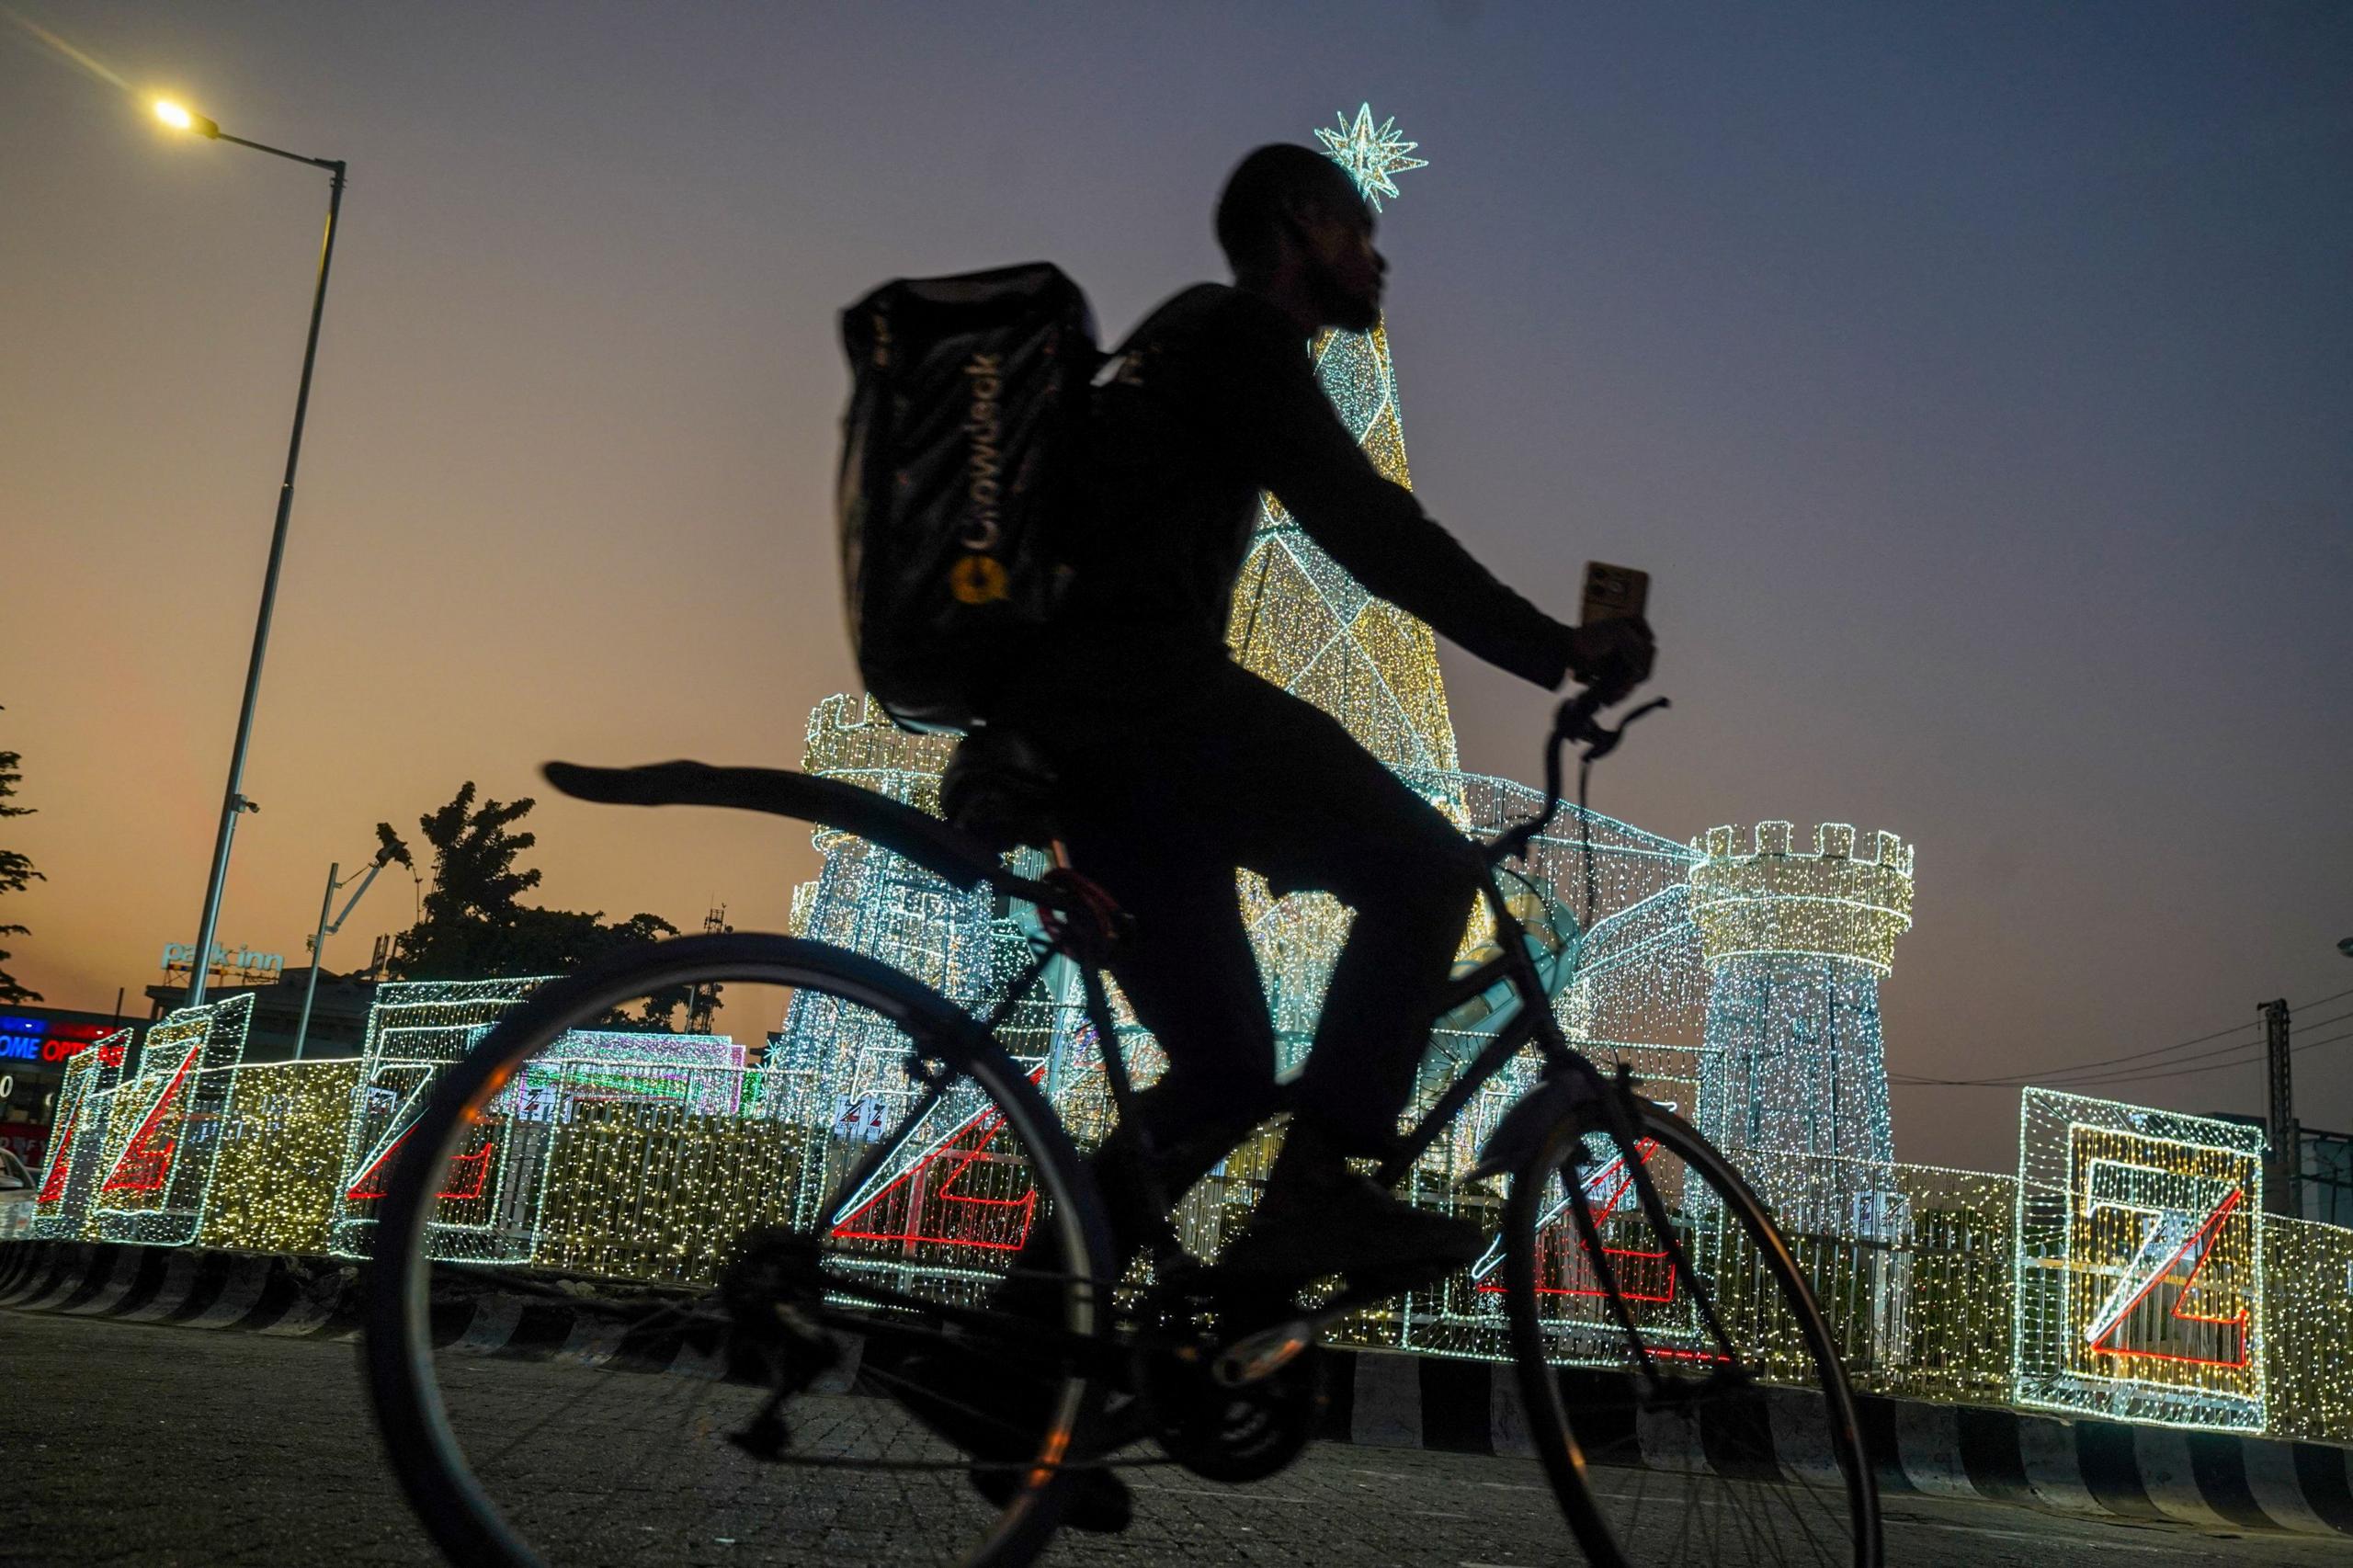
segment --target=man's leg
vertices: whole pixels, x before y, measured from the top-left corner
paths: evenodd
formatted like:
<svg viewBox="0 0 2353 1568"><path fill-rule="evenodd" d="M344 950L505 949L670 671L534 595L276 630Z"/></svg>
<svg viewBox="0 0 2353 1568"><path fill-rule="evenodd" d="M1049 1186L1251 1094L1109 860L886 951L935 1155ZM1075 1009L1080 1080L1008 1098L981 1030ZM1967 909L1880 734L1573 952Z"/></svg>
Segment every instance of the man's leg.
<svg viewBox="0 0 2353 1568"><path fill-rule="evenodd" d="M1138 1097L1134 1122L1122 1121L1093 1162L1122 1265L1166 1221L1166 1210L1254 1126L1272 1113L1276 1052L1272 1025L1239 904L1233 851L1200 830L1209 824L1160 788L1143 791L1143 801L1171 810L1145 820L1120 821L1120 810L1077 812L1069 828L1074 867L1101 885L1134 921L1133 935L1113 960L1112 974L1168 1060L1165 1074Z"/></svg>
<svg viewBox="0 0 2353 1568"><path fill-rule="evenodd" d="M1469 922L1484 872L1476 848L1436 810L1382 768L1370 788L1340 812L1356 853L1336 850L1324 886L1357 913L1333 975L1299 1089L1300 1115L1324 1126L1351 1155L1384 1155L1396 1141L1401 1113L1411 1096L1418 1063L1428 1045L1435 1012Z"/></svg>
<svg viewBox="0 0 2353 1568"><path fill-rule="evenodd" d="M1356 911L1350 935L1333 973L1313 1047L1302 1074L1290 1129L1258 1218L1229 1258L1241 1267L1315 1267L1331 1273L1392 1261L1405 1272L1470 1261L1479 1239L1470 1226L1396 1203L1347 1173L1347 1157L1384 1155L1393 1145L1433 1017L1485 873L1475 846L1326 714L1257 681L1221 696L1249 756L1238 759L1257 782L1245 801L1245 863L1267 873L1277 887L1328 890Z"/></svg>

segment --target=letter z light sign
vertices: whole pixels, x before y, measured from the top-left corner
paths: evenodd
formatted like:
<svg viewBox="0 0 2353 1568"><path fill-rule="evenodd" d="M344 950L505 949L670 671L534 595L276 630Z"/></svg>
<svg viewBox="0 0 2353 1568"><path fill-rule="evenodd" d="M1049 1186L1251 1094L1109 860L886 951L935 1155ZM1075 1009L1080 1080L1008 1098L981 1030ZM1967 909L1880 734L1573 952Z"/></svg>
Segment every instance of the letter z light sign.
<svg viewBox="0 0 2353 1568"><path fill-rule="evenodd" d="M2200 1282L2234 1216L2239 1216L2246 1194L2238 1186L2207 1181L2192 1207L2176 1207L2156 1200L2160 1189L2188 1185L2181 1177L2150 1168L2098 1160L2086 1172L2089 1213L2117 1209L2131 1211L2141 1222L2141 1246L2094 1313L2083 1335L2093 1356L2244 1368L2248 1362L2251 1312L2243 1301L2222 1311L2199 1311Z"/></svg>
<svg viewBox="0 0 2353 1568"><path fill-rule="evenodd" d="M2012 1396L2018 1404L2208 1430L2261 1431L2267 1426L2262 1218L2256 1211L2262 1132L2242 1124L2034 1088L2021 1095Z"/></svg>

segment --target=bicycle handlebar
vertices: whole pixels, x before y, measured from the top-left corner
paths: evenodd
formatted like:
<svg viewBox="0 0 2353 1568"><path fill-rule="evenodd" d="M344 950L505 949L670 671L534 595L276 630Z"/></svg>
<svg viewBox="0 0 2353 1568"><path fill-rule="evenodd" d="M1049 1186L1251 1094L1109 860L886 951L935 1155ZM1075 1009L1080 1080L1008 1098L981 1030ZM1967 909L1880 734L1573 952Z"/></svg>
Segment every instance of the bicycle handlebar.
<svg viewBox="0 0 2353 1568"><path fill-rule="evenodd" d="M1662 696L1628 711L1613 728L1599 723L1598 713L1608 699L1599 688L1588 687L1562 703L1556 711L1545 755L1545 806L1538 815L1499 835L1486 847L1490 864L1523 855L1531 841L1550 824L1563 803L1563 752L1570 743L1585 744L1579 761L1585 767L1615 750L1623 739L1624 732L1634 721L1653 711L1672 707L1669 699Z"/></svg>

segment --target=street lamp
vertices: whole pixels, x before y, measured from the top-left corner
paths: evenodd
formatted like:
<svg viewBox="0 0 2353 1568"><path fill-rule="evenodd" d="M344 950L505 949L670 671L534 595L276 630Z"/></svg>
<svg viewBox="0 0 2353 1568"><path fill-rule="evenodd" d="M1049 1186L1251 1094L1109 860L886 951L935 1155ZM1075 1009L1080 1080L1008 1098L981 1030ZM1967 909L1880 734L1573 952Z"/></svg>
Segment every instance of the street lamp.
<svg viewBox="0 0 2353 1568"><path fill-rule="evenodd" d="M244 812L258 809L240 792L288 528L300 451L347 167L343 161L312 158L226 133L212 120L165 99L153 105L159 119L176 129L325 170L331 175L329 203L289 448L210 870L192 962L186 1006L201 1006L237 817Z"/></svg>

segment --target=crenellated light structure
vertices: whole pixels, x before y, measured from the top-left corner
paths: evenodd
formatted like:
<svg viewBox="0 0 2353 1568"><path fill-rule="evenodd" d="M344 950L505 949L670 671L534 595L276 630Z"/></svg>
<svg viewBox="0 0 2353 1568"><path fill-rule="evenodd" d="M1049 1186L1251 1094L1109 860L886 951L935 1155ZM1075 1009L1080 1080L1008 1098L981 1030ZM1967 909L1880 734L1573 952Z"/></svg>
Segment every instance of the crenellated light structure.
<svg viewBox="0 0 2353 1568"><path fill-rule="evenodd" d="M1696 1122L1702 1133L1725 1150L1787 1149L1829 1156L1824 1178L1759 1190L1790 1229L1877 1235L1904 1223L1892 1193L1873 1174L1894 1157L1877 986L1892 968L1894 939L1911 925L1913 847L1885 831L1861 840L1848 824L1825 824L1816 830L1810 849L1796 846L1788 822L1763 822L1747 834L1719 826L1696 842L1688 876L1690 917L1711 977L1704 1040L1710 1050Z"/></svg>

